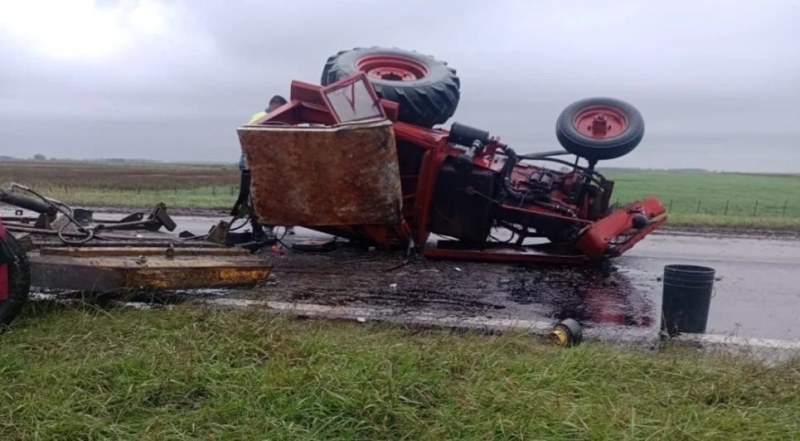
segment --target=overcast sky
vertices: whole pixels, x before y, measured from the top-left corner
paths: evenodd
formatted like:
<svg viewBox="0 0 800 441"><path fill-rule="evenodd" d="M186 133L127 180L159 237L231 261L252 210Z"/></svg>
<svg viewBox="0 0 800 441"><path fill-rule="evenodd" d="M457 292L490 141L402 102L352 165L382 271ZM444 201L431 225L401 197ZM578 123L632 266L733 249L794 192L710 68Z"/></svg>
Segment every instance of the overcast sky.
<svg viewBox="0 0 800 441"><path fill-rule="evenodd" d="M395 46L431 54L457 68L462 80L462 101L453 120L487 129L525 152L556 147L554 127L557 114L572 101L588 96L608 95L627 100L642 110L648 128L644 142L631 155L607 165L654 167L700 167L735 170L800 171L800 0L681 0L661 1L629 0L497 0L490 2L443 0L294 0L290 2L241 0L0 0L0 155L87 158L117 157L171 160L236 161L239 153L235 130L277 93L287 95L292 78L317 83L327 56L355 46Z"/></svg>

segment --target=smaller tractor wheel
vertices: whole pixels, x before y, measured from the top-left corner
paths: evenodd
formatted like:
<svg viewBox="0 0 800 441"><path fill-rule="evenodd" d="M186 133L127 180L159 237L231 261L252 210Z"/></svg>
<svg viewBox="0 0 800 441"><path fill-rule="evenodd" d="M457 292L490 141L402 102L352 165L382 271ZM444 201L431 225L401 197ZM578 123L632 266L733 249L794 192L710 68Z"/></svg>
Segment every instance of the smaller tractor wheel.
<svg viewBox="0 0 800 441"><path fill-rule="evenodd" d="M399 103L399 121L429 128L439 124L443 124L454 115L460 99L460 81L455 69L448 67L447 63L416 52L393 48L371 47L373 48L357 48L341 52L328 58L322 73L321 84L326 86L358 73L365 73L380 98Z"/></svg>
<svg viewBox="0 0 800 441"><path fill-rule="evenodd" d="M30 265L26 254L14 236L7 231L5 238L0 238L0 254L2 261L1 265L5 265L6 278L0 278L0 282L8 285L0 288L8 291L8 297L0 301L0 333L4 330L21 312L29 296L31 281Z"/></svg>
<svg viewBox="0 0 800 441"><path fill-rule="evenodd" d="M568 152L592 162L614 159L624 156L634 150L643 139L645 128L643 118L638 110L628 103L610 98L590 98L575 102L564 109L556 121L556 133L558 141Z"/></svg>

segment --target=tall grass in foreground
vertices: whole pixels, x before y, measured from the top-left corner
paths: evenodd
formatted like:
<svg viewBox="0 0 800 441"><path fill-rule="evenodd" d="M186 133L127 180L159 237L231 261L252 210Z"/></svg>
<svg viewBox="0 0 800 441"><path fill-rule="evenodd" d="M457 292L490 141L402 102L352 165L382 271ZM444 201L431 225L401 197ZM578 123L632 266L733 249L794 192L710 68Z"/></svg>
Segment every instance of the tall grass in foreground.
<svg viewBox="0 0 800 441"><path fill-rule="evenodd" d="M319 439L366 440L517 439L786 440L800 434L800 360L770 368L745 359L673 349L657 356L593 344L567 350L546 346L530 336L456 335L444 332L414 332L396 327L270 318L259 312L225 312L184 306L172 311L134 311L48 310L24 316L2 339L0 355L0 439L158 439L181 440L212 439Z"/></svg>

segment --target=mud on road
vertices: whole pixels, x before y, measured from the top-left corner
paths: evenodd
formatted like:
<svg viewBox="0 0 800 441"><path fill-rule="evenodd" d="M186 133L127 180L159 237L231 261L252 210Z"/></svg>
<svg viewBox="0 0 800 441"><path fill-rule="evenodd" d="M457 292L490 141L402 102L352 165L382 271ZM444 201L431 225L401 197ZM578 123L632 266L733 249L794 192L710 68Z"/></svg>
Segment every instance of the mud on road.
<svg viewBox="0 0 800 441"><path fill-rule="evenodd" d="M530 267L427 260L420 258L409 261L401 253L362 252L345 250L327 255L292 254L284 256L266 256L273 266L273 279L262 287L240 295L250 298L267 298L271 300L332 305L369 306L390 306L400 311L427 310L449 314L476 315L519 318L544 317L555 319L568 318L629 326L649 326L652 322L649 302L634 289L627 277L607 268Z"/></svg>
<svg viewBox="0 0 800 441"><path fill-rule="evenodd" d="M539 321L555 322L565 318L575 318L604 337L611 339L624 333L627 338L648 339L657 335L656 304L641 290L636 288L632 280L609 266L582 268L502 265L428 260L420 258L410 260L402 253L367 252L343 249L329 254L305 254L289 252L285 255L266 254L265 258L273 265L271 281L251 291L235 293L232 297L310 305L324 305L389 310L396 316L424 313L428 316Z"/></svg>
<svg viewBox="0 0 800 441"><path fill-rule="evenodd" d="M672 264L693 264L713 267L717 273L707 332L751 338L800 339L800 309L795 307L800 299L800 241L737 237L714 237L695 235L662 235L650 236L625 255L602 267L578 268L561 266L484 264L418 259L404 265L406 255L343 249L329 254L313 255L289 252L282 256L268 253L264 256L273 266L273 281L252 291L234 294L242 298L313 304L389 308L399 313L423 311L450 317L536 320L553 322L565 318L576 318L601 338L652 339L657 337L660 319L663 267Z"/></svg>

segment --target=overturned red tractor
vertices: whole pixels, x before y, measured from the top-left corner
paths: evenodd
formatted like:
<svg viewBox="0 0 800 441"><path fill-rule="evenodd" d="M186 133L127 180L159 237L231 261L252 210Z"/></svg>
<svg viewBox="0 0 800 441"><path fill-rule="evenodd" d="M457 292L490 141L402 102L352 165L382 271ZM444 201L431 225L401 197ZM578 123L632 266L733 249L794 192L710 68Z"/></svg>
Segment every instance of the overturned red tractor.
<svg viewBox="0 0 800 441"><path fill-rule="evenodd" d="M619 256L666 221L665 208L655 196L614 209L610 205L613 183L596 170L597 161L614 159L630 153L644 138L643 116L631 105L611 98L590 98L569 105L557 119L556 136L564 150L521 155L486 131L454 122L448 130L433 127L453 117L460 97L460 81L455 70L432 57L398 49L358 48L330 57L323 71L321 86L292 81L290 102L258 121L238 129L241 146L252 173L251 197L255 214L263 224L302 226L349 240L382 247L415 247L431 258L518 262L586 263ZM560 170L546 168L541 162L556 164ZM559 157L573 154L574 161Z"/></svg>

